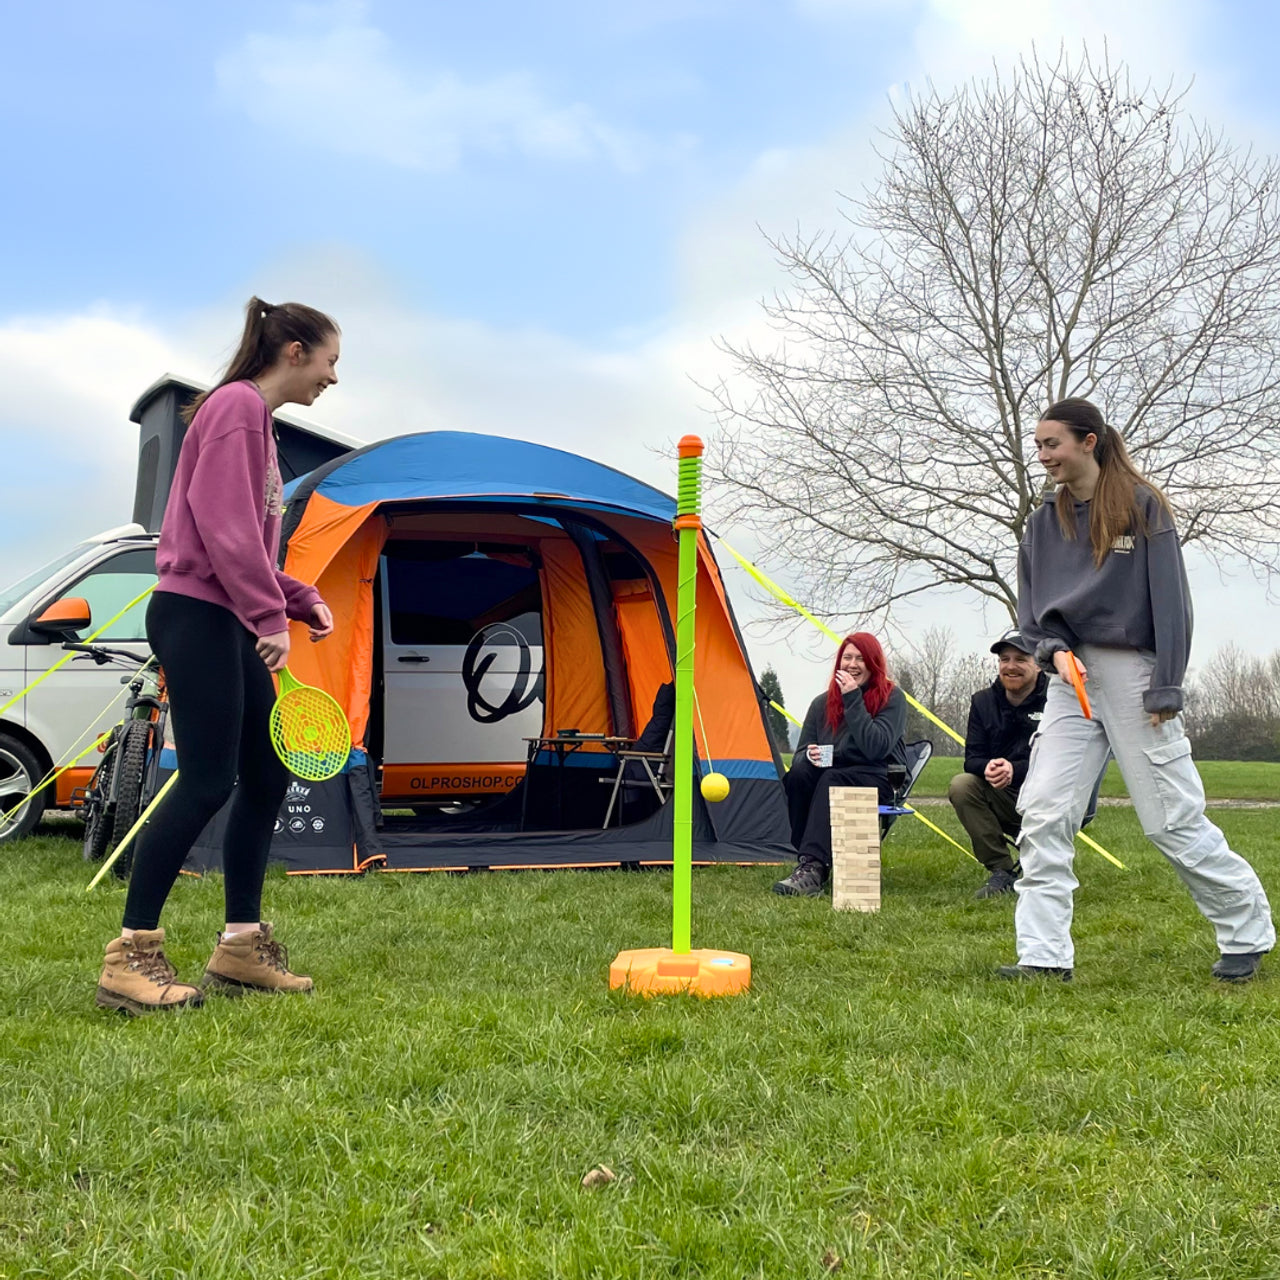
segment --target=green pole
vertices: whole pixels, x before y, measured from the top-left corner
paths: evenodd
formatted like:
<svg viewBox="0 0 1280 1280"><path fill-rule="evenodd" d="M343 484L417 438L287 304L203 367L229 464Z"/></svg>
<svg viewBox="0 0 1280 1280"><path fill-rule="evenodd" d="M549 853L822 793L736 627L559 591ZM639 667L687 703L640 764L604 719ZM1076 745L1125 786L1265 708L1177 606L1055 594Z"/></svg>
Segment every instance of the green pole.
<svg viewBox="0 0 1280 1280"><path fill-rule="evenodd" d="M674 752L673 920L672 949L677 955L691 953L693 724L694 654L698 540L702 525L700 515L703 442L697 436L686 436L679 442L679 470L677 516L673 523L678 535L678 570L675 689Z"/></svg>

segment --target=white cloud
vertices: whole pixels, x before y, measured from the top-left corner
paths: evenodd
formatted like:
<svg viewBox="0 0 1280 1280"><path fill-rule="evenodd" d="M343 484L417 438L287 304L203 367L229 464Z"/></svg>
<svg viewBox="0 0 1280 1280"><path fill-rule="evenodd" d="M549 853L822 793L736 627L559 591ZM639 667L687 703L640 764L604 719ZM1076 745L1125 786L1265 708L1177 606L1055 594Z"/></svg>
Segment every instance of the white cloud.
<svg viewBox="0 0 1280 1280"><path fill-rule="evenodd" d="M647 151L642 141L602 122L588 105L550 103L529 75L511 74L471 82L449 72L402 66L387 35L366 20L364 4L343 0L332 5L295 7L295 28L284 34L252 34L217 63L218 85L224 101L273 131L300 121L318 145L408 168L439 172L456 167L466 152L516 153L543 160L580 161L602 159L625 171L640 166Z"/></svg>
<svg viewBox="0 0 1280 1280"><path fill-rule="evenodd" d="M0 413L0 451L8 462L0 474L0 578L10 581L81 538L131 520L138 429L127 420L135 397L164 371L194 367L182 348L132 317L101 309L76 316L11 318L0 327L0 383L6 390Z"/></svg>

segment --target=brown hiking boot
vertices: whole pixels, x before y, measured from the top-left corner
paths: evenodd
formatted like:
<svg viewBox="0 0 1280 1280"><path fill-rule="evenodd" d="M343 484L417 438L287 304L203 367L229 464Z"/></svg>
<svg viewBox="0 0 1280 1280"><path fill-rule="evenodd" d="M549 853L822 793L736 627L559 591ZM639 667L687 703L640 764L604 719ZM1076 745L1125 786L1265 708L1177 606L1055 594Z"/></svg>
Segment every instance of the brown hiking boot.
<svg viewBox="0 0 1280 1280"><path fill-rule="evenodd" d="M295 974L289 971L287 951L272 935L272 924L262 921L260 929L236 934L228 938L220 938L205 971L204 982L207 990L216 990L229 995L238 995L248 991L292 993L311 993L314 984L309 976Z"/></svg>
<svg viewBox="0 0 1280 1280"><path fill-rule="evenodd" d="M104 1008L118 1010L134 1016L154 1011L197 1006L203 1003L203 994L199 987L178 982L176 972L163 951L164 929L134 931L132 938L118 937L108 944L103 968L96 994L96 1004Z"/></svg>

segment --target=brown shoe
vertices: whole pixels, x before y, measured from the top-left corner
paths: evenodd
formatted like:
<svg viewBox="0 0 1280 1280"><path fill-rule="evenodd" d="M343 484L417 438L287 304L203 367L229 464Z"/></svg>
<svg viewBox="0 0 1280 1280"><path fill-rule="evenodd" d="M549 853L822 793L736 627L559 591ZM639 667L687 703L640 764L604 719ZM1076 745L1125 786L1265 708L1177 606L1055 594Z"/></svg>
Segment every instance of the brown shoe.
<svg viewBox="0 0 1280 1280"><path fill-rule="evenodd" d="M289 971L287 951L272 935L272 924L263 921L259 929L220 938L205 971L204 983L207 990L217 990L229 995L238 995L248 991L292 993L311 993L314 984L309 976L295 974Z"/></svg>
<svg viewBox="0 0 1280 1280"><path fill-rule="evenodd" d="M199 1006L205 997L199 987L178 982L176 972L163 951L164 929L134 931L132 938L118 937L108 944L103 968L96 994L96 1004L101 1007L120 1011L134 1016L157 1010Z"/></svg>

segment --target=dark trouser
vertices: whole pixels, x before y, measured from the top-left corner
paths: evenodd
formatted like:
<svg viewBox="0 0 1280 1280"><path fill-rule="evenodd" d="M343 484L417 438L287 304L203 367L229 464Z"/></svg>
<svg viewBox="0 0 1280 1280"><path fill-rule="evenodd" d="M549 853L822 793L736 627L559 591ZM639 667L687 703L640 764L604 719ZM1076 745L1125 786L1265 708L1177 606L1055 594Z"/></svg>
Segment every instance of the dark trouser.
<svg viewBox="0 0 1280 1280"><path fill-rule="evenodd" d="M970 838L975 856L989 871L1013 869L1014 861L1008 841L1017 837L1021 827L1021 817L1016 808L1018 790L1012 787L995 789L984 778L961 771L951 780L948 796L958 818Z"/></svg>
<svg viewBox="0 0 1280 1280"><path fill-rule="evenodd" d="M843 768L819 768L799 753L783 779L792 830L792 842L802 860L814 860L830 868L832 857L829 790L833 786L870 787L878 789L880 804L887 805L893 800L885 766L867 765Z"/></svg>
<svg viewBox="0 0 1280 1280"><path fill-rule="evenodd" d="M235 789L235 799L228 817L223 854L227 922L257 922L261 915L261 894L274 823L287 786L288 772L270 745L269 715L277 694L269 672L255 650L255 637L225 608L171 593L155 592L147 612L147 637L164 670L180 767L177 782L138 834L123 923L126 928L155 929L168 895L194 841Z"/></svg>

